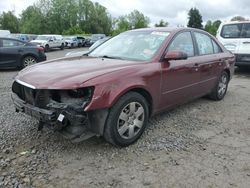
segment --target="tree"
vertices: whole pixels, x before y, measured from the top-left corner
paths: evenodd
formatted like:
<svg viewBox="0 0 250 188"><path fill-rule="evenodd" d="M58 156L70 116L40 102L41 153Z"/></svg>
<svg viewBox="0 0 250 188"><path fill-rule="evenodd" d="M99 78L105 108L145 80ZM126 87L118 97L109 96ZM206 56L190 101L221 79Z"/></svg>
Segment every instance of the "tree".
<svg viewBox="0 0 250 188"><path fill-rule="evenodd" d="M19 20L14 14L12 11L7 11L9 12L3 12L1 16L0 14L0 25L1 29L8 30L10 30L11 33L18 33L19 31Z"/></svg>
<svg viewBox="0 0 250 188"><path fill-rule="evenodd" d="M232 18L231 21L247 21L247 19L241 16L236 16Z"/></svg>
<svg viewBox="0 0 250 188"><path fill-rule="evenodd" d="M150 21L148 17L145 16L137 10L132 11L129 15L121 16L117 19L115 21L115 28L113 32L113 35L116 35L122 32L133 29L142 28L148 27Z"/></svg>
<svg viewBox="0 0 250 188"><path fill-rule="evenodd" d="M125 31L133 29L131 27L131 25L128 20L127 16L120 16L119 18L114 20L114 24L116 28L113 32L113 35L116 35L120 33Z"/></svg>
<svg viewBox="0 0 250 188"><path fill-rule="evenodd" d="M138 11L139 10L135 10L128 15L128 20L130 24L132 29L143 28L149 27L148 26L150 22L149 18L143 15L144 14Z"/></svg>
<svg viewBox="0 0 250 188"><path fill-rule="evenodd" d="M213 22L209 20L209 22L208 20L205 26L205 30L211 34L215 36L219 27L221 23L221 21L219 20L217 20Z"/></svg>
<svg viewBox="0 0 250 188"><path fill-rule="evenodd" d="M46 19L46 17L44 16L39 8L35 6L30 6L22 12L21 17L21 24L20 29L22 33L38 34L47 33L48 27Z"/></svg>
<svg viewBox="0 0 250 188"><path fill-rule="evenodd" d="M167 22L163 22L165 21L161 19L158 25L158 23L155 24L155 27L166 27L170 24Z"/></svg>
<svg viewBox="0 0 250 188"><path fill-rule="evenodd" d="M203 20L202 22L202 17L198 9L194 8L191 8L188 14L188 20L189 18L188 24L187 26L189 27L201 29L203 28L202 24Z"/></svg>

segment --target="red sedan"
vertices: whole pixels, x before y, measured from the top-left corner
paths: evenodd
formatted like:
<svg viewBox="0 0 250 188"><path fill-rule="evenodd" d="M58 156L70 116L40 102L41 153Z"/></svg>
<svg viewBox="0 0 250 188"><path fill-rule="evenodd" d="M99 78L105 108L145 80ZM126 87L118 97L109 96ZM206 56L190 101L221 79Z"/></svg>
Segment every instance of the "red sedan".
<svg viewBox="0 0 250 188"><path fill-rule="evenodd" d="M141 136L147 125L148 118L157 113L174 107L178 105L199 97L206 96L218 101L223 99L227 91L228 85L234 71L235 56L228 51L211 35L201 30L186 28L151 28L128 31L112 38L87 54L78 57L57 59L34 65L25 69L18 74L12 87L12 96L17 112L24 112L39 120L39 129L48 124L74 142L82 141L95 135L101 135L109 142L118 146L127 146L133 143Z"/></svg>

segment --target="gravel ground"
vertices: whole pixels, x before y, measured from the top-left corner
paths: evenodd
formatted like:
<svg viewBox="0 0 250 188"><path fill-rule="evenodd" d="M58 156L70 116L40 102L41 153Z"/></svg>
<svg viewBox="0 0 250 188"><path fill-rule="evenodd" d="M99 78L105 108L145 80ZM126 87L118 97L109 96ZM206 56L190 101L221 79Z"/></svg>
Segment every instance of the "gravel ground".
<svg viewBox="0 0 250 188"><path fill-rule="evenodd" d="M26 115L15 113L10 97L12 80L18 71L0 71L0 99L1 103L0 110L0 187L44 187L48 188L56 187L60 188L77 187L204 187L250 187L250 100L249 96L250 90L250 71L242 72L238 71L231 82L227 95L223 101L216 102L203 98L158 115L150 119L148 128L139 141L128 148L118 149L104 142L102 138L95 137L82 143L73 144L63 138L58 134L47 129L37 132L37 122ZM48 59L62 56L66 51L56 51L48 53Z"/></svg>

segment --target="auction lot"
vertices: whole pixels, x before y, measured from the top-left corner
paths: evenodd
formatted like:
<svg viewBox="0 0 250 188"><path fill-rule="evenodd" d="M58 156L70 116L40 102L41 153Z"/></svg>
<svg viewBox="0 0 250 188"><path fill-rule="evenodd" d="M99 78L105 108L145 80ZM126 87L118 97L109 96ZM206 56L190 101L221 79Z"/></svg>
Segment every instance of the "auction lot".
<svg viewBox="0 0 250 188"><path fill-rule="evenodd" d="M16 113L10 97L13 79L18 71L14 70L0 70L0 151L0 187L58 187L62 188L75 187L184 187L250 187L250 96L250 70L237 70L235 75L229 86L228 92L224 100L217 102L202 98L151 118L147 130L137 143L127 148L119 149L108 144L101 138L95 137L89 140L76 144L71 143L63 138L57 133L45 128L41 132L37 131L37 121L23 114ZM66 52L84 50L83 48L78 49L56 50L46 53L48 60L65 56Z"/></svg>

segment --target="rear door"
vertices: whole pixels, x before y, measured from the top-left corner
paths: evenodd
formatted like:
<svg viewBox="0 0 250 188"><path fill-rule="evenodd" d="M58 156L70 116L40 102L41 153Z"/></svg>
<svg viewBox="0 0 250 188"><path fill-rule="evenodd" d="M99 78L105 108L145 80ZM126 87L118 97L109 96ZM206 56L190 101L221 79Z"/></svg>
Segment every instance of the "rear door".
<svg viewBox="0 0 250 188"><path fill-rule="evenodd" d="M202 32L193 32L198 53L199 58L199 62L197 62L198 68L199 66L200 78L200 90L204 93L202 94L206 94L211 91L211 90L214 86L217 80L218 75L222 72L222 64L224 60L225 59L222 59L220 54L222 51L216 42L208 35Z"/></svg>
<svg viewBox="0 0 250 188"><path fill-rule="evenodd" d="M248 61L249 63L250 59L250 55L249 57L250 51L250 23L245 23L242 25L241 38L239 39L239 43L238 48L237 48L235 53L238 54L245 54L248 56L242 57L241 57L240 61Z"/></svg>
<svg viewBox="0 0 250 188"><path fill-rule="evenodd" d="M1 45L3 46L0 46L0 63L2 67L17 66L19 65L23 50L22 47L23 47L25 43L23 43L20 41L15 40L11 39L1 39Z"/></svg>

